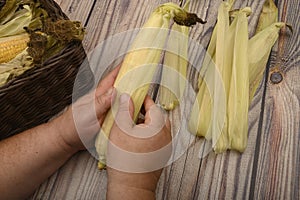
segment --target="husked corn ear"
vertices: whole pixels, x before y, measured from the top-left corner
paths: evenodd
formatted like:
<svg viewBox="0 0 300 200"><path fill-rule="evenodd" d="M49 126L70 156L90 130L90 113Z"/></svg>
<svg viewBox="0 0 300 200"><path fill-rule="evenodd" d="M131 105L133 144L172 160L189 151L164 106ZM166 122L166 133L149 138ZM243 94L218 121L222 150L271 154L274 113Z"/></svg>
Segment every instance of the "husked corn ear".
<svg viewBox="0 0 300 200"><path fill-rule="evenodd" d="M148 20L138 34L129 52L125 57L118 75L115 82L114 86L119 93L128 93L131 97L135 108L134 115L134 120L138 119L137 118L146 95L147 95L150 84L152 81L161 57L162 50L166 43L171 21L177 14L181 15L181 17L185 15L185 11L177 5L172 3L167 3L160 6L153 12ZM108 113L105 119L95 144L99 159L98 168L101 169L105 167L107 146L109 134L114 122L114 114L111 109ZM113 107L117 108L119 106L115 105ZM150 47L156 47L154 48L148 48Z"/></svg>
<svg viewBox="0 0 300 200"><path fill-rule="evenodd" d="M278 21L278 9L275 4L273 0L265 0L265 2L263 6L262 11L259 18L258 24L256 29L256 33L260 32L261 31L272 24Z"/></svg>
<svg viewBox="0 0 300 200"><path fill-rule="evenodd" d="M27 44L29 41L29 36L27 33L21 35L5 37L4 38L0 38L0 63L4 63L8 62L14 58L25 49L27 48Z"/></svg>

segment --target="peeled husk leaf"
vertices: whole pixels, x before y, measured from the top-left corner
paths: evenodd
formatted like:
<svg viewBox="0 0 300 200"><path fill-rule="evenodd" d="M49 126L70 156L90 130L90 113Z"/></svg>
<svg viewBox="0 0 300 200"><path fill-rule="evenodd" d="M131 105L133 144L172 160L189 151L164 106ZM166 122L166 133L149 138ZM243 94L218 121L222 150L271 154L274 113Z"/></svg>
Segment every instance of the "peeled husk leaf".
<svg viewBox="0 0 300 200"><path fill-rule="evenodd" d="M263 30L272 24L278 21L278 9L275 4L273 0L265 0L265 2L263 6L262 11L259 18L258 24L256 29L256 33L257 33Z"/></svg>
<svg viewBox="0 0 300 200"><path fill-rule="evenodd" d="M0 37L5 37L25 33L25 31L24 27L29 26L30 23L32 19L32 12L31 8L27 5L24 5L22 9L18 11L13 15L9 21L4 24L0 25Z"/></svg>
<svg viewBox="0 0 300 200"><path fill-rule="evenodd" d="M32 59L28 54L27 50L26 49L22 52L12 60L10 62L6 63L1 63L0 66L0 86L2 86L14 78L22 74L29 69L30 69L34 66L32 60Z"/></svg>

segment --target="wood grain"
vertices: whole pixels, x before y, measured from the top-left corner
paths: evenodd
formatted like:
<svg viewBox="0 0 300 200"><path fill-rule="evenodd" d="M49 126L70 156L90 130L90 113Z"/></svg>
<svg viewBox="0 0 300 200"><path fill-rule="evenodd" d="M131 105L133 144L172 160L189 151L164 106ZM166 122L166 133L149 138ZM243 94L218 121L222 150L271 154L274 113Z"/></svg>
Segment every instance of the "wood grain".
<svg viewBox="0 0 300 200"><path fill-rule="evenodd" d="M182 147L189 146L182 156L164 170L157 188L157 199L294 199L300 199L300 169L300 138L299 111L300 87L299 80L300 76L299 23L299 11L300 6L298 0L277 0L280 12L280 18L293 26L295 31L292 36L287 29L282 29L278 44L274 47L266 80L261 85L252 102L249 114L249 136L247 150L242 154L232 151L217 155L210 151L207 156L203 147L210 145L200 137L195 139L187 132L179 132L182 136L182 140L179 140L176 147L179 152ZM156 6L167 1L163 0L124 0L120 1L108 0L89 0L85 1L73 0L57 0L65 12L74 20L82 21L86 25L87 34L84 42L84 46L87 52L92 51L100 42L117 33L142 26L145 21ZM96 160L86 152L82 152L75 155L56 173L40 186L31 199L105 199L107 179L105 171L97 171L96 166ZM202 18L209 22L204 25L196 25L191 32L191 38L205 48L208 44L213 27L216 21L217 9L221 0L193 0L190 7L191 11L196 13ZM251 6L253 13L249 20L249 25L252 36L264 1L258 0L237 0L234 7ZM178 109L170 113L170 118L173 123L174 134L180 127L180 110ZM284 80L278 84L271 83L270 77L273 72L281 72ZM189 77L195 79L194 71L190 70Z"/></svg>
<svg viewBox="0 0 300 200"><path fill-rule="evenodd" d="M293 34L286 28L282 29L278 43L278 48L274 48L272 53L270 70L266 91L265 111L263 117L263 122L261 135L257 138L260 142L256 149L258 155L255 159L256 166L252 168L257 173L252 182L251 189L253 193L252 197L256 198L283 199L299 199L300 195L299 191L300 187L299 182L300 178L299 173L299 160L300 152L299 139L300 135L299 112L299 106L300 98L299 94L300 88L298 79L299 79L300 56L299 43L299 15L292 14L300 7L299 2L295 1L279 0L278 4L280 7L280 19L289 23L293 26L294 30ZM283 77L283 81L275 85L272 81L272 73L281 73Z"/></svg>

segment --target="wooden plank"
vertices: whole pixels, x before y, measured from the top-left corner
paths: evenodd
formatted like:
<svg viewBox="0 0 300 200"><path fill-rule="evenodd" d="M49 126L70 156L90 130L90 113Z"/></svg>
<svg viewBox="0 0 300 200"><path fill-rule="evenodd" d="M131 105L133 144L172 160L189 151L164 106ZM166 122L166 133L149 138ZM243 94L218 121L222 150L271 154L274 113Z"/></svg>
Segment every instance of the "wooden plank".
<svg viewBox="0 0 300 200"><path fill-rule="evenodd" d="M300 18L298 12L300 6L298 1L294 0L290 1L284 0L279 0L277 4L281 7L279 16L281 20L292 24L294 31L293 35L288 29L282 29L278 43L278 47L272 52L271 65L266 92L266 96L265 111L263 116L264 122L261 128L262 134L256 139L259 141L256 149L258 157L255 158L253 170L256 172L251 184L252 197L259 199L261 198L280 199L299 199L300 195L299 191L300 187L299 183L300 179L299 167L300 161L300 145L299 141L300 135L300 112L299 114L300 90L299 80L300 74L300 53L299 46L300 42L299 35L300 27L299 23Z"/></svg>
<svg viewBox="0 0 300 200"><path fill-rule="evenodd" d="M133 0L135 1L126 0L121 1L97 1L91 14L89 15L91 16L86 26L87 32L86 39L84 43L85 48L89 52L93 50L100 42L115 34L132 29L141 27L145 21L150 15L153 9L162 3L167 2L166 0L159 0L151 1L151 4L147 1L141 1Z"/></svg>
<svg viewBox="0 0 300 200"><path fill-rule="evenodd" d="M95 1L93 0L78 1L78 0L71 1L69 0L65 1L61 0L55 0L60 6L61 8L68 17L72 20L76 20L80 21L85 25L90 13L93 8L94 4Z"/></svg>

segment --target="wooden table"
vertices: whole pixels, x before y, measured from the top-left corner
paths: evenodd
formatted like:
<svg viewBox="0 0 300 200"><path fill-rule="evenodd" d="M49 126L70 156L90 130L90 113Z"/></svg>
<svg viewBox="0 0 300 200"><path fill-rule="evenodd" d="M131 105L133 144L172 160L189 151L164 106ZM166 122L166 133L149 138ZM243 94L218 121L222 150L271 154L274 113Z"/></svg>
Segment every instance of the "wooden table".
<svg viewBox="0 0 300 200"><path fill-rule="evenodd" d="M278 42L273 49L266 76L253 100L249 114L249 139L246 151L242 154L232 151L217 155L212 152L204 158L199 159L200 147L205 141L199 138L194 141L192 146L175 162L164 170L157 189L157 199L300 199L300 111L299 107L300 93L300 41L299 37L300 19L299 9L300 5L299 0L275 0L279 8L279 16L281 21L285 21L292 25L294 29L293 36L286 28L282 29ZM161 3L168 2L164 0L80 0L57 0L64 11L72 20L79 20L86 26L87 34L83 44L87 52L91 50L101 41L114 34L141 26L149 16L152 10ZM32 199L105 199L107 179L106 172L97 170L96 161L88 152L80 152L72 157L65 165L38 188ZM197 25L192 29L191 37L200 42L203 46L207 46L217 14L217 8L222 0L191 0L191 10L209 22L204 25ZM250 0L246 1L236 0L236 7L250 6L254 11L250 18L250 27L252 35L263 3L263 0ZM176 111L171 117L173 121L176 117ZM172 0L177 4L180 0Z"/></svg>

